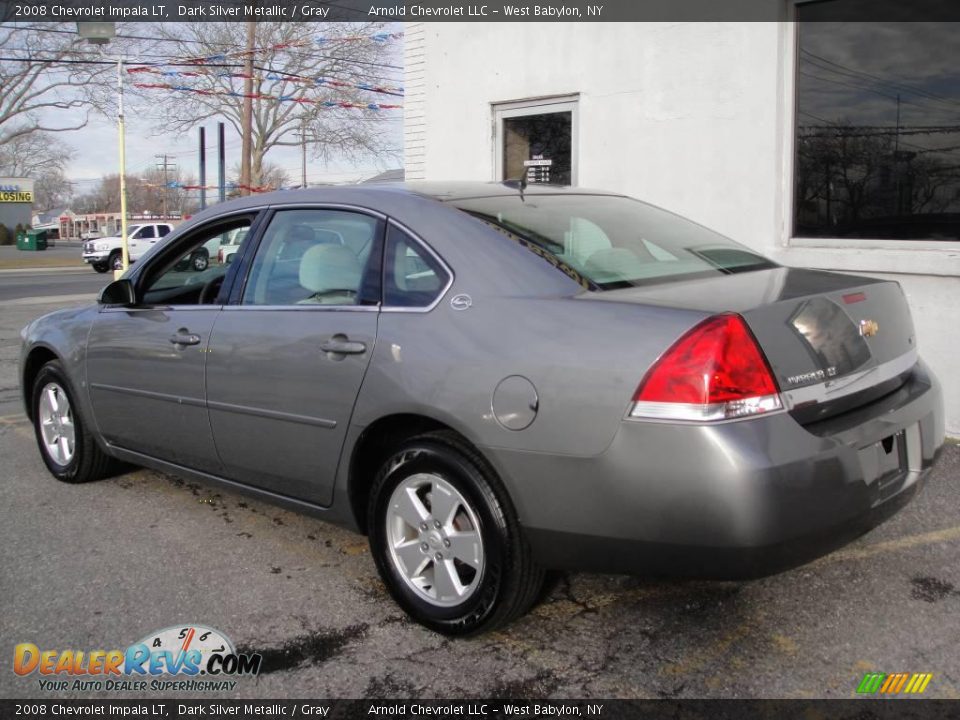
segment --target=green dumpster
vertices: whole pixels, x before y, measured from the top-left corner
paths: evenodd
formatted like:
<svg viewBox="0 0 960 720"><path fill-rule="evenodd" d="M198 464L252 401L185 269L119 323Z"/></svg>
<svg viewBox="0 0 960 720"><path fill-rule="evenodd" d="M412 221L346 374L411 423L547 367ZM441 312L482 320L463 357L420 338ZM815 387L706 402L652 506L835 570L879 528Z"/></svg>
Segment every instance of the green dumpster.
<svg viewBox="0 0 960 720"><path fill-rule="evenodd" d="M43 230L35 230L31 229L17 235L17 247L19 250L32 251L41 251L47 249L47 241L46 239L47 231Z"/></svg>

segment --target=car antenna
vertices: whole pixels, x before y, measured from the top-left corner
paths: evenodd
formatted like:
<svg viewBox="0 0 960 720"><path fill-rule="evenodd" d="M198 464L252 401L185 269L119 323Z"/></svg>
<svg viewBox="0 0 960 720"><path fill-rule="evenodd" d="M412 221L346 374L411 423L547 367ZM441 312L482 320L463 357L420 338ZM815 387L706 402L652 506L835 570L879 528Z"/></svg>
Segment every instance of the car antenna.
<svg viewBox="0 0 960 720"><path fill-rule="evenodd" d="M525 170L519 179L509 179L502 182L506 187L517 188L519 191L521 201L525 202L524 195L524 191L528 184L527 174Z"/></svg>

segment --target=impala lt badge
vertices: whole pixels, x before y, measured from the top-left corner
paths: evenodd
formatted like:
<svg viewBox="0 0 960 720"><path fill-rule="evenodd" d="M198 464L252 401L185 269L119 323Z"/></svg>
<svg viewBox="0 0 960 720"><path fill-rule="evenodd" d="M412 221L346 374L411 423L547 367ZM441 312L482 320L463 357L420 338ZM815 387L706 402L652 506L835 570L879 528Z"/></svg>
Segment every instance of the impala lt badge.
<svg viewBox="0 0 960 720"><path fill-rule="evenodd" d="M859 326L860 335L866 337L872 337L876 335L879 329L879 326L877 322L872 320L865 319L860 321Z"/></svg>

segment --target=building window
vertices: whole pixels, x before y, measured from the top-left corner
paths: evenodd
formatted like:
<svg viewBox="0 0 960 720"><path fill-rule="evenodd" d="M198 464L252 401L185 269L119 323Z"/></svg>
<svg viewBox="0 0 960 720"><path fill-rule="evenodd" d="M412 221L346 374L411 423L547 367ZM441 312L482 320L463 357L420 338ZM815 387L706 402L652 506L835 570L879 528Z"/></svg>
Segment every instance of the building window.
<svg viewBox="0 0 960 720"><path fill-rule="evenodd" d="M576 141L577 101L568 97L494 105L494 111L497 140L496 149L496 180L519 179L525 175L528 183L546 183L564 185L576 185Z"/></svg>
<svg viewBox="0 0 960 720"><path fill-rule="evenodd" d="M797 5L796 119L793 236L864 239L955 240L960 236L960 48L953 23L834 22L827 19L849 0Z"/></svg>

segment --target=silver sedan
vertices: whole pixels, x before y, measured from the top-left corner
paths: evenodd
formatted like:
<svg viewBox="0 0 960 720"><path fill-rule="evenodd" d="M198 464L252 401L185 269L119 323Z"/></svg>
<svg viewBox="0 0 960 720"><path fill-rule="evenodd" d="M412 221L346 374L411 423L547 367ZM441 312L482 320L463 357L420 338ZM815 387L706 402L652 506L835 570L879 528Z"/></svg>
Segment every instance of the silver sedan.
<svg viewBox="0 0 960 720"><path fill-rule="evenodd" d="M578 189L466 183L359 186L274 193L218 205L179 227L101 293L97 306L48 314L24 328L21 367L23 396L43 460L54 476L69 483L95 480L130 462L252 494L367 534L380 575L397 602L417 621L444 634L471 634L502 625L531 607L548 567L724 578L774 573L830 551L876 525L917 493L944 439L940 385L918 356L914 330L903 292L894 282L779 266L705 227L624 196ZM183 263L204 246L243 236L228 265L212 254L201 272Z"/></svg>

